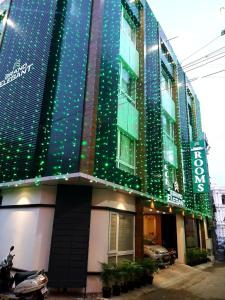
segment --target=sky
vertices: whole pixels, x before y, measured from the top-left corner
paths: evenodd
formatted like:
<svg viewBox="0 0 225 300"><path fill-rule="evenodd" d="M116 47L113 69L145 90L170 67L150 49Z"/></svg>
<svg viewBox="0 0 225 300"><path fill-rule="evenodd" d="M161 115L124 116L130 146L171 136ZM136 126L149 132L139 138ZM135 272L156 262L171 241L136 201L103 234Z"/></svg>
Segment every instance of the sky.
<svg viewBox="0 0 225 300"><path fill-rule="evenodd" d="M221 36L221 32L225 27L225 0L148 0L149 4L165 33L171 44L176 55L183 66L193 62L202 57L204 60L201 64L197 64L185 67L186 73L191 80L194 79L192 85L200 102L201 108L202 121L203 131L206 133L210 147L208 156L210 179L211 177L211 184L225 187L225 71L206 77L202 77L221 70L225 70L225 35ZM205 56L219 49L221 49L210 56ZM204 66L199 66L213 60L214 61ZM204 48L193 55L192 54L204 46Z"/></svg>

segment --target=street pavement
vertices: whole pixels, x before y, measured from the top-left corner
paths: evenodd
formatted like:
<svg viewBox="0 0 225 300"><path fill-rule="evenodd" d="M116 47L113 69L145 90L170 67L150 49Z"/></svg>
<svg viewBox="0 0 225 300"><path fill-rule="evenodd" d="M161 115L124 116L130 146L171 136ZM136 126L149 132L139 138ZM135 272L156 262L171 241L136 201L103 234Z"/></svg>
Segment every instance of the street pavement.
<svg viewBox="0 0 225 300"><path fill-rule="evenodd" d="M113 300L221 300L221 299L225 300L225 262L217 262L214 264L210 262L210 263L203 264L195 267L191 267L186 265L177 263L174 265L160 271L155 275L153 285L149 285L120 296L110 298ZM48 297L48 300L79 300L85 298L80 298L70 295L58 296L53 295ZM86 299L94 300L96 299L101 300L105 299L95 295L89 295Z"/></svg>
<svg viewBox="0 0 225 300"><path fill-rule="evenodd" d="M220 262L216 262L214 266L210 266L205 269L201 265L196 268L191 268L196 270L196 272L189 271L191 272L186 271L186 276L176 282L167 282L164 287L158 283L158 287L151 292L145 295L141 295L135 299L144 300L152 300L150 299L159 300L218 300L225 299L225 264ZM129 297L125 299L132 300ZM156 284L157 287L157 281Z"/></svg>

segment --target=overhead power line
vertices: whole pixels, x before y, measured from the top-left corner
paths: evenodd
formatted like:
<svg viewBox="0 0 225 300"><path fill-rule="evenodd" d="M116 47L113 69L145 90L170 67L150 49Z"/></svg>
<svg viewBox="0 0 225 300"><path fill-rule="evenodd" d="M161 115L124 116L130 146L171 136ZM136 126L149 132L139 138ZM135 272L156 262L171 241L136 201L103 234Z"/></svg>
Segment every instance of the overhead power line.
<svg viewBox="0 0 225 300"><path fill-rule="evenodd" d="M205 48L209 45L213 43L215 41L220 37L222 36L220 35L218 36L203 46L192 53L181 61L181 64L188 59L197 53Z"/></svg>
<svg viewBox="0 0 225 300"><path fill-rule="evenodd" d="M225 57L225 55L223 55L219 57L210 61L204 63L198 66L191 68L193 69L185 70L185 72L189 72L198 68L203 67L206 65L207 65L224 57Z"/></svg>
<svg viewBox="0 0 225 300"><path fill-rule="evenodd" d="M188 68L196 64L201 63L201 62L214 57L219 55L223 53L225 53L225 47L222 47L218 49L213 51L214 52L211 52L187 64L182 66L183 69Z"/></svg>

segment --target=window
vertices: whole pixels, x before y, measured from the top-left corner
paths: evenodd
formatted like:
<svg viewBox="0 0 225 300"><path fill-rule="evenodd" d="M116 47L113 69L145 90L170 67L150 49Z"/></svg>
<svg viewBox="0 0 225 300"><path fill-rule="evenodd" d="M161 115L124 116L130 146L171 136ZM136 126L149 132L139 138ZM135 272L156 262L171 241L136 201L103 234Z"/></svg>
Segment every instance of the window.
<svg viewBox="0 0 225 300"><path fill-rule="evenodd" d="M124 68L123 64L121 62L120 73L120 91L124 94L131 103L135 105L136 101L136 79L130 75L128 71Z"/></svg>
<svg viewBox="0 0 225 300"><path fill-rule="evenodd" d="M131 40L136 47L136 29L135 25L131 19L131 18L124 7L122 7L122 13L121 24L121 28L126 35L128 35Z"/></svg>
<svg viewBox="0 0 225 300"><path fill-rule="evenodd" d="M162 40L161 41L161 51L162 53L170 64L173 63L173 60L170 54Z"/></svg>
<svg viewBox="0 0 225 300"><path fill-rule="evenodd" d="M222 204L225 205L225 195L222 195Z"/></svg>
<svg viewBox="0 0 225 300"><path fill-rule="evenodd" d="M0 1L0 46L1 44L1 43L3 36L6 24L6 22L8 15L10 4L11 0L6 0L4 1Z"/></svg>
<svg viewBox="0 0 225 300"><path fill-rule="evenodd" d="M117 158L118 168L127 172L131 174L135 174L135 140L132 139L127 135L120 130L118 130L118 143Z"/></svg>
<svg viewBox="0 0 225 300"><path fill-rule="evenodd" d="M164 113L162 117L163 127L163 129L167 136L173 141L174 141L174 123L169 116L165 113Z"/></svg>
<svg viewBox="0 0 225 300"><path fill-rule="evenodd" d="M134 252L134 216L129 214L110 213L110 219L109 242L109 253L108 262L112 262L117 263L121 261L126 259L133 260Z"/></svg>
<svg viewBox="0 0 225 300"><path fill-rule="evenodd" d="M172 165L166 164L164 166L164 170L165 184L168 189L174 190L174 184L177 180L176 171L176 167L175 169Z"/></svg>
<svg viewBox="0 0 225 300"><path fill-rule="evenodd" d="M161 79L161 91L163 92L167 91L171 97L172 99L172 91L173 83L170 77L167 73L163 67L162 66Z"/></svg>

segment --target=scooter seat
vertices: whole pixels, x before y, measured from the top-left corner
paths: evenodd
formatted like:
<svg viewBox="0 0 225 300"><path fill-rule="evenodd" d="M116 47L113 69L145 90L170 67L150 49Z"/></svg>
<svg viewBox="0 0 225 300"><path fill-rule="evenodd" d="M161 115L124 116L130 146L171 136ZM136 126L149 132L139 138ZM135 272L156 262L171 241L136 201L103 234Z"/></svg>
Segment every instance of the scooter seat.
<svg viewBox="0 0 225 300"><path fill-rule="evenodd" d="M36 271L29 271L27 272L17 272L14 277L15 283L15 285L17 285L26 279L30 276L35 274L38 272Z"/></svg>

